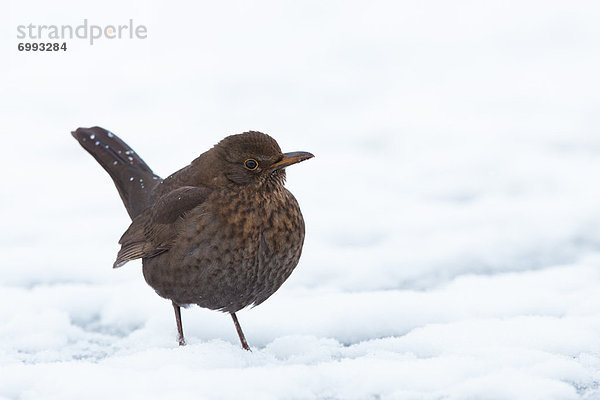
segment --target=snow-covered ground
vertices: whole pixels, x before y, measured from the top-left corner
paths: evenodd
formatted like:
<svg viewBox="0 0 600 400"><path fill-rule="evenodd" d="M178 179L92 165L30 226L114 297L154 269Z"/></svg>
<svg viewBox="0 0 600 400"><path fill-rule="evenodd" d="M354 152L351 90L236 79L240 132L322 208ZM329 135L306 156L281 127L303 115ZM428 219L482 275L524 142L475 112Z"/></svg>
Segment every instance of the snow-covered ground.
<svg viewBox="0 0 600 400"><path fill-rule="evenodd" d="M90 3L63 0L3 3L0 75L0 220L0 399L231 399L600 399L600 5L586 1L266 2L107 1ZM113 271L118 239L129 222L109 177L69 134L75 127L101 125L120 135L163 177L178 169L226 135L252 129L271 133L285 151L308 150L317 157L288 171L288 185L301 204L308 227L301 264L280 290L263 305L237 314L253 351L242 351L229 316L195 307L182 311L188 346L178 348L172 306L144 283L139 261ZM147 40L70 41L65 53L18 53L17 24L81 24L84 18L95 24L137 23L147 25Z"/></svg>

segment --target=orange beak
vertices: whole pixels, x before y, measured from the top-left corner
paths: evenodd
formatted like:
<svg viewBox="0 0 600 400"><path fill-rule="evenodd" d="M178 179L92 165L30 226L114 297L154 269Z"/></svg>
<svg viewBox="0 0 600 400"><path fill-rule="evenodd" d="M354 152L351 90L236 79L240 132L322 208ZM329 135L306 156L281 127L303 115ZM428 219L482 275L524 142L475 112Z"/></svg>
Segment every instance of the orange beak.
<svg viewBox="0 0 600 400"><path fill-rule="evenodd" d="M276 170L281 169L300 162L314 157L314 155L308 152L303 152L291 152L283 154L283 158L279 161L271 165L268 169Z"/></svg>

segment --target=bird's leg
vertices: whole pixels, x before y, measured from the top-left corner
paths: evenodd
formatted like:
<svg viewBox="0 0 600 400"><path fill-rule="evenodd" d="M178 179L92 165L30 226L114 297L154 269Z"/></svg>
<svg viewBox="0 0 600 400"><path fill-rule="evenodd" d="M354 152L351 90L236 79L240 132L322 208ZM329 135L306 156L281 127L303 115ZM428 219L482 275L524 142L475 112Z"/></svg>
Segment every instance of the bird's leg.
<svg viewBox="0 0 600 400"><path fill-rule="evenodd" d="M176 322L178 333L178 341L180 346L182 346L186 345L184 337L182 324L181 317L181 313L180 306L174 302L172 300L172 304L175 312Z"/></svg>
<svg viewBox="0 0 600 400"><path fill-rule="evenodd" d="M242 348L248 351L251 351L248 345L242 330L235 313L230 313L231 316L234 322L238 335L241 342Z"/></svg>

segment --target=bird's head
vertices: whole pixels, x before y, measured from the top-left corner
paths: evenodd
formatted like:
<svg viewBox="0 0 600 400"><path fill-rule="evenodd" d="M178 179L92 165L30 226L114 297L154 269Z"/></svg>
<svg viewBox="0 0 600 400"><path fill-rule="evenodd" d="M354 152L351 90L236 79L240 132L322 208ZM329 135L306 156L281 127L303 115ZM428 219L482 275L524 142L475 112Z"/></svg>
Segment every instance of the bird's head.
<svg viewBox="0 0 600 400"><path fill-rule="evenodd" d="M310 152L297 152L283 153L275 139L266 134L254 131L228 136L219 142L213 149L216 153L225 177L232 183L242 185L254 184L258 185L269 184L278 184L282 185L285 181L285 168L289 166L314 157Z"/></svg>

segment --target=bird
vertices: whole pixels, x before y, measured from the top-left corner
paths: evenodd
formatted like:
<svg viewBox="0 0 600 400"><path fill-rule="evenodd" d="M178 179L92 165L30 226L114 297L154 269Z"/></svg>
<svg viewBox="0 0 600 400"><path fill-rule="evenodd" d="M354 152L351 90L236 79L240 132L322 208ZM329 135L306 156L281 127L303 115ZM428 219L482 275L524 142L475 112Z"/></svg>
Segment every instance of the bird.
<svg viewBox="0 0 600 400"><path fill-rule="evenodd" d="M186 345L181 316L181 308L193 305L229 313L233 321L243 349L250 349L236 315L240 309L261 304L280 288L299 262L305 237L305 223L297 201L285 185L287 167L314 157L311 153L302 151L283 153L275 139L264 133L252 131L227 136L186 166L164 179L154 173L136 152L111 131L97 127L75 129L71 134L87 152L91 154L112 178L132 222L119 240L120 248L112 268L120 268L131 260L141 259L144 280L160 296L171 301L174 310L179 344Z"/></svg>

